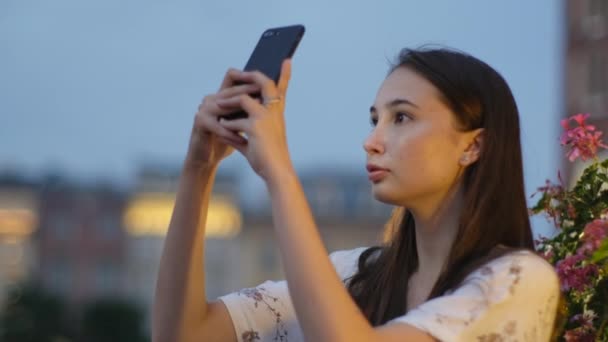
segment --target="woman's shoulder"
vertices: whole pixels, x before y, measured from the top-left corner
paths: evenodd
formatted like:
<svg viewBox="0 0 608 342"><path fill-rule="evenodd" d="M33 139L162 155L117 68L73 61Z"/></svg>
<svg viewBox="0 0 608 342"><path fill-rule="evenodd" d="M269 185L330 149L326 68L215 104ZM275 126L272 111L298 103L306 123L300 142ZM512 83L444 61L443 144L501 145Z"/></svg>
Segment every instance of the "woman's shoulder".
<svg viewBox="0 0 608 342"><path fill-rule="evenodd" d="M358 269L358 262L359 258L363 252L371 247L355 247L357 248L342 250L337 250L329 254L330 259L341 279L345 279L350 277L355 274Z"/></svg>
<svg viewBox="0 0 608 342"><path fill-rule="evenodd" d="M472 282L483 287L486 293L491 294L494 300L498 300L506 298L507 296L514 295L524 289L527 294L536 293L555 294L559 292L559 281L553 266L535 252L528 250L516 250L504 254L482 265L465 278L464 284Z"/></svg>
<svg viewBox="0 0 608 342"><path fill-rule="evenodd" d="M559 282L552 266L534 251L509 251L483 264L474 271L456 288L430 300L413 309L403 316L396 318L394 322L407 323L427 332L439 340L460 341L518 340L543 341L549 340L556 315L559 298Z"/></svg>
<svg viewBox="0 0 608 342"><path fill-rule="evenodd" d="M507 252L500 256L493 259L479 267L476 271L483 275L490 275L495 271L512 273L513 274L519 274L523 272L530 273L537 273L542 276L552 275L556 276L553 266L543 258L535 252L531 250L515 250Z"/></svg>

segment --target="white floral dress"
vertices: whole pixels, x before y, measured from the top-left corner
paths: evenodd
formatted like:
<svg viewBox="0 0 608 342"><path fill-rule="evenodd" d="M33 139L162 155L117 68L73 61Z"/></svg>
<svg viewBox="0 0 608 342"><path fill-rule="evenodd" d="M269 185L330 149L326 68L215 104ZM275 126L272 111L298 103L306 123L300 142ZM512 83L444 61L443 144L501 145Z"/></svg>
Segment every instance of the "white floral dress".
<svg viewBox="0 0 608 342"><path fill-rule="evenodd" d="M532 252L520 251L507 254L491 261L468 276L460 287L441 296L428 301L411 310L404 315L391 320L386 324L397 324L406 323L426 332L440 341L529 341L538 342L550 340L559 298L559 286L558 279L551 265ZM276 341L295 342L304 340L285 281L267 281L255 287L246 289L220 297L230 314L239 342L260 341ZM337 272L343 280L353 275L356 271L358 257L367 247L361 247L351 250L334 252L329 255Z"/></svg>

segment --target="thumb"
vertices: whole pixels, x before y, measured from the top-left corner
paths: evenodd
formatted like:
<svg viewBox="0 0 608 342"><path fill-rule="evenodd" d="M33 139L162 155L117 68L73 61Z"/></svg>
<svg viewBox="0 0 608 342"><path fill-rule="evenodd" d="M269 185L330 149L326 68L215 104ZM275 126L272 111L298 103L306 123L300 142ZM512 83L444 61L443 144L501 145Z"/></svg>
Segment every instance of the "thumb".
<svg viewBox="0 0 608 342"><path fill-rule="evenodd" d="M238 151L244 156L247 157L247 149L248 143L246 139L244 143L239 143L231 139L228 139L221 136L217 137L224 143Z"/></svg>

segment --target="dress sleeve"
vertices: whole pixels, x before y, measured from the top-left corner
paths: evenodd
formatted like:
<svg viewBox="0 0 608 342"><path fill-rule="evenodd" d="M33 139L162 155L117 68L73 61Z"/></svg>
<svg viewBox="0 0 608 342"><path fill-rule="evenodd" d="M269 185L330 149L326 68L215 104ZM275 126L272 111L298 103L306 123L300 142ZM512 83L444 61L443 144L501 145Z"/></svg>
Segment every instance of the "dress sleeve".
<svg viewBox="0 0 608 342"><path fill-rule="evenodd" d="M246 342L253 341L259 342L274 341L303 341L303 337L289 293L286 281L267 281L255 287L247 288L219 297L225 305L231 317L238 341ZM355 272L358 259L365 247L333 252L329 256L338 274L343 281Z"/></svg>
<svg viewBox="0 0 608 342"><path fill-rule="evenodd" d="M558 278L550 264L531 252L514 252L505 256L495 259L468 276L460 287L453 291L424 303L410 311L405 315L394 319L386 324L407 323L426 332L441 341L549 341L552 333L560 294Z"/></svg>

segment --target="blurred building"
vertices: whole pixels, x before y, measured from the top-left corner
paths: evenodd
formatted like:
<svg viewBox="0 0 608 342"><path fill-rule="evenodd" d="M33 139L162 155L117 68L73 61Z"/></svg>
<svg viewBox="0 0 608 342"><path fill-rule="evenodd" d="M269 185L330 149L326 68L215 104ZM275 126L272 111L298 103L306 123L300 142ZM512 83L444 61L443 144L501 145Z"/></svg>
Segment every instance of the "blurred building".
<svg viewBox="0 0 608 342"><path fill-rule="evenodd" d="M269 279L284 279L277 241L275 237L268 195L265 190L253 195L258 205L249 206L244 203L243 187L236 172L220 169L216 178L209 206L205 239L205 268L207 297L212 299L229 292L255 285ZM127 293L143 305L147 313L151 311L163 244L173 209L180 170L172 167L148 165L141 167L136 186L128 202L123 219L128 236L126 271ZM329 251L351 248L377 243L381 238L384 224L390 213L390 207L373 200L370 185L364 172L353 172L348 169L316 169L300 174L302 183L324 241Z"/></svg>
<svg viewBox="0 0 608 342"><path fill-rule="evenodd" d="M566 32L564 94L565 117L578 113L590 113L589 123L595 125L604 132L604 142L608 137L608 0L565 0L565 8ZM576 179L584 167L582 163L573 164L563 158L563 167L570 182ZM607 155L602 155L604 159Z"/></svg>
<svg viewBox="0 0 608 342"><path fill-rule="evenodd" d="M126 193L106 184L93 185L72 183L57 177L49 177L42 184L39 209L40 221L36 236L38 263L34 276L36 282L46 288L64 297L71 309L79 309L91 300L106 296L124 296L126 285L124 280L126 256L126 234L122 224L122 218L127 198Z"/></svg>
<svg viewBox="0 0 608 342"><path fill-rule="evenodd" d="M373 199L370 185L363 168L358 172L345 168L320 168L300 173L299 177L319 230L328 252L376 244L381 241L384 224L390 215L391 208ZM230 282L216 282L208 284L208 297L213 298L240 288L256 285L266 280L279 280L285 278L281 263L279 247L274 232L268 196L267 192L260 192L260 202L267 204L262 210L258 205L255 209L244 207L243 229L240 234L229 240L208 245L207 267L214 267L236 274ZM211 253L216 248L224 253Z"/></svg>
<svg viewBox="0 0 608 342"><path fill-rule="evenodd" d="M38 220L38 197L36 184L16 175L1 175L0 180L0 307L2 307L12 286L17 285L26 280L35 265L36 257L36 252L31 238L37 226Z"/></svg>
<svg viewBox="0 0 608 342"><path fill-rule="evenodd" d="M11 254L18 245L19 264L0 265L0 270L11 275L13 281L27 277L29 264L34 265L32 276L34 281L64 297L75 315L90 301L106 296L125 297L137 302L146 314L145 320L148 329L162 251L173 210L181 169L174 166L146 164L141 167L135 185L127 190L108 184L80 184L55 176L46 177L37 188L3 182L0 188L0 253ZM207 215L205 242L205 267L207 295L211 299L232 291L255 285L270 279L284 279L278 245L275 236L268 193L264 191L245 195L239 172L220 168L216 177ZM390 214L390 207L374 200L363 168L357 172L347 168L316 168L299 175L307 198L328 251L373 245L380 241L384 225ZM247 205L243 197L255 198L256 205Z"/></svg>
<svg viewBox="0 0 608 342"><path fill-rule="evenodd" d="M147 314L146 323L149 328L157 277L165 238L172 214L181 170L173 165L143 164L137 176L136 184L131 194L123 215L123 222L128 236L125 280L128 284L126 295L138 301ZM206 234L205 238L209 240L206 244L206 278L211 287L239 281L239 276L226 267L225 259L231 257L232 252L225 248L224 241L232 239L240 233L242 226L242 217L239 205L237 176L228 170L219 170L215 182L207 216Z"/></svg>

